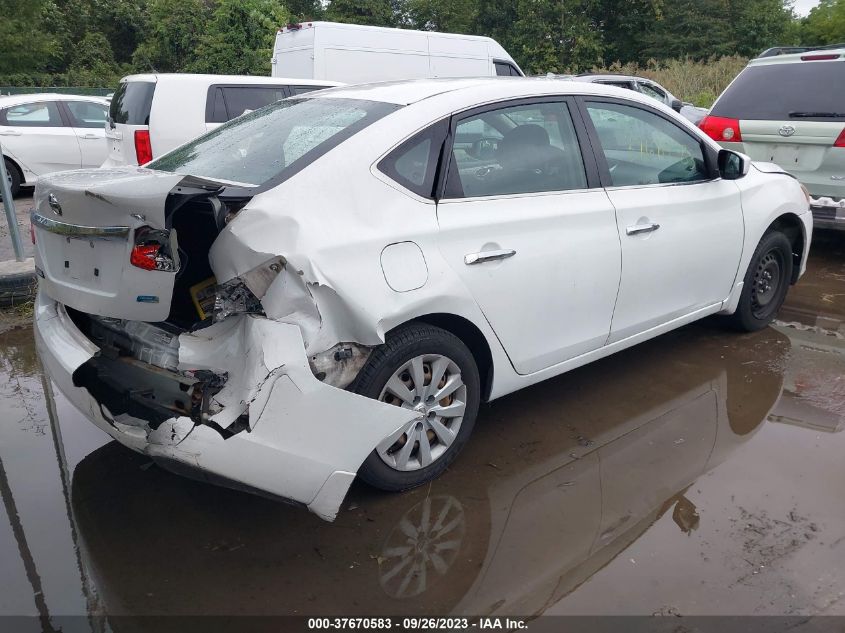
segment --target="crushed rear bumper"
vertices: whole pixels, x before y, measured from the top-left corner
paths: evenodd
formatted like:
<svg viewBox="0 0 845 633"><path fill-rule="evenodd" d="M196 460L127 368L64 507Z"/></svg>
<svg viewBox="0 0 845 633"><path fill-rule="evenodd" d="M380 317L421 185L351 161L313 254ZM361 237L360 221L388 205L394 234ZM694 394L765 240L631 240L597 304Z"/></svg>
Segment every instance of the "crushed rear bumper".
<svg viewBox="0 0 845 633"><path fill-rule="evenodd" d="M35 332L39 354L47 372L62 393L98 427L129 448L145 454L171 471L189 471L211 482L248 489L299 503L326 520L334 519L360 465L380 441L419 414L325 384L315 377L309 365L298 326L255 316L237 316L198 332L180 335L179 371L208 370L229 376L221 400L239 416L248 416L248 424L234 432L221 433L221 425L202 422L183 414L153 424L125 413L115 416L80 383L77 370L100 354L100 349L77 327L63 306L40 292L36 303ZM233 420L234 413L223 416Z"/></svg>

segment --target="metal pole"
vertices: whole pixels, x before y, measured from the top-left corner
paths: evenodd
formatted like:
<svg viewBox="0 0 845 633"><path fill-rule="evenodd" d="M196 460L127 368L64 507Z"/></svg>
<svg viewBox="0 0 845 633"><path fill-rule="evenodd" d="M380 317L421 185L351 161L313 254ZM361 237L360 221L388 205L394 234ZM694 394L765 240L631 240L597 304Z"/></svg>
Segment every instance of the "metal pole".
<svg viewBox="0 0 845 633"><path fill-rule="evenodd" d="M9 184L7 172L4 159L0 161L0 184L6 217L16 259L19 262L23 262L25 258L17 221L16 214ZM0 143L0 157L3 157L2 146Z"/></svg>

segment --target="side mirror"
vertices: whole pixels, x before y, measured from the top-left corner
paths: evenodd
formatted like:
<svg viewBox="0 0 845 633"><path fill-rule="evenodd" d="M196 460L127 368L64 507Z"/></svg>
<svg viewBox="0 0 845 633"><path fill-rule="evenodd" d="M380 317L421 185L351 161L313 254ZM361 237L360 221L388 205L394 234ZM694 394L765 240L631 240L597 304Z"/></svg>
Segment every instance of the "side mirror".
<svg viewBox="0 0 845 633"><path fill-rule="evenodd" d="M719 152L717 161L720 177L726 180L735 180L743 177L748 174L751 164L751 159L747 156L730 150L722 149Z"/></svg>
<svg viewBox="0 0 845 633"><path fill-rule="evenodd" d="M684 105L682 101L678 99L673 99L671 103L671 108L677 112L680 113L681 110L683 106Z"/></svg>

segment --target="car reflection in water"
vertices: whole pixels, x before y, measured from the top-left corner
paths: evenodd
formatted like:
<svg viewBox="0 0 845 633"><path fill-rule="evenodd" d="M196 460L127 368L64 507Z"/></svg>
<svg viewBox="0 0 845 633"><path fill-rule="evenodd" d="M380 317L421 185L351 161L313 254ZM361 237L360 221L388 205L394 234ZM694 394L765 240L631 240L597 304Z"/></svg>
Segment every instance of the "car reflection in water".
<svg viewBox="0 0 845 633"><path fill-rule="evenodd" d="M705 325L690 327L501 400L482 410L476 435L460 461L432 485L403 494L384 494L356 485L334 525L273 501L177 478L112 442L80 462L73 477L72 504L87 560L108 614L494 614L527 615L540 614L608 563L662 517L686 532L698 529L698 512L684 493L692 483L753 437L778 399L789 339L772 328L734 340Z"/></svg>

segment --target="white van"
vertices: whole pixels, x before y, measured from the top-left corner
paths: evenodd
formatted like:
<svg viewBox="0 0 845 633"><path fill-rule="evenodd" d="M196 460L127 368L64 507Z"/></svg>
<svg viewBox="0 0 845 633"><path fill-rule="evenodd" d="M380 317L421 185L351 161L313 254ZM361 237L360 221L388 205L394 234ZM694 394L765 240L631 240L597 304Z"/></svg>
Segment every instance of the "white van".
<svg viewBox="0 0 845 633"><path fill-rule="evenodd" d="M188 74L140 74L123 77L111 101L105 134L108 147L108 157L102 167L143 164L247 111L254 110L287 97L337 85L333 82L251 76Z"/></svg>
<svg viewBox="0 0 845 633"><path fill-rule="evenodd" d="M524 76L517 64L502 46L489 37L390 28L316 21L288 26L278 31L272 61L272 76L337 81L348 83L364 83L400 79L484 76Z"/></svg>

